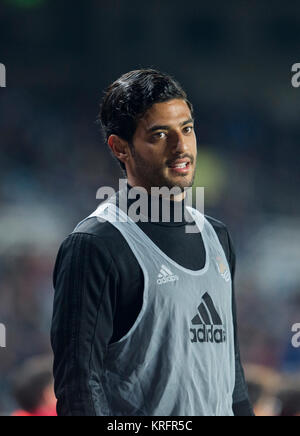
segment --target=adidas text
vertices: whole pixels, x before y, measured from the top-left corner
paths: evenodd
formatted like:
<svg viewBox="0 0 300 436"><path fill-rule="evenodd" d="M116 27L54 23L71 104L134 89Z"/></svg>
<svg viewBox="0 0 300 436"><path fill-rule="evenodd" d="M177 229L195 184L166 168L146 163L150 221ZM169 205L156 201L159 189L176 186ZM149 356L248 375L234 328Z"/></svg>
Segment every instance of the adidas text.
<svg viewBox="0 0 300 436"><path fill-rule="evenodd" d="M202 326L196 329L197 328L192 328L190 329L191 337L191 342L194 343L198 342L201 343L214 343L218 344L226 342L226 333L223 329L219 328L214 328L214 326L213 325L209 326L203 325Z"/></svg>
<svg viewBox="0 0 300 436"><path fill-rule="evenodd" d="M164 284L168 282L173 282L180 279L179 278L177 275L173 275L173 276L164 277L157 280L157 282L159 285Z"/></svg>
<svg viewBox="0 0 300 436"><path fill-rule="evenodd" d="M158 275L157 284L159 285L164 284L168 282L173 282L177 280L179 280L179 278L178 276L173 274L167 266L163 264L161 267L160 271Z"/></svg>

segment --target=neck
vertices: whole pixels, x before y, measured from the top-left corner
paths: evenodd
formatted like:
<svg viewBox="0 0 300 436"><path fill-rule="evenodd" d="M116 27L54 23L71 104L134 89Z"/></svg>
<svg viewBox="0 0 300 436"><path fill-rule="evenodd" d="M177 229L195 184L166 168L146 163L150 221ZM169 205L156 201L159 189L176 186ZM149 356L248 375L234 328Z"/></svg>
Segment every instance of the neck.
<svg viewBox="0 0 300 436"><path fill-rule="evenodd" d="M142 195L138 193L141 187L135 186L131 186L127 181L127 208L130 213L132 204L137 203L133 209L138 216L145 216L152 222L159 222L160 224L173 225L180 225L187 224L185 217L185 203L182 197L180 201L178 198L174 200L160 196L152 195L147 190L147 195L143 189L142 191Z"/></svg>
<svg viewBox="0 0 300 436"><path fill-rule="evenodd" d="M152 186L150 185L143 186L138 184L138 182L135 182L132 178L128 177L127 180L127 187L128 189L132 188L136 188L137 189L142 188L146 190L148 194L148 195L155 196L154 190ZM178 193L166 195L172 200L170 201L182 202L186 195L186 192L178 189ZM163 195L161 192L159 195Z"/></svg>

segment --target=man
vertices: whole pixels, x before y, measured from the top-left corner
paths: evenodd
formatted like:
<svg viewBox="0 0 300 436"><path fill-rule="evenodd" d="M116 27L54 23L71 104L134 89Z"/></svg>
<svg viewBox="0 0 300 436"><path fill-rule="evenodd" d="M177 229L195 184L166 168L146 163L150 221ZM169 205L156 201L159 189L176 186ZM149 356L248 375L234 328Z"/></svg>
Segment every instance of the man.
<svg viewBox="0 0 300 436"><path fill-rule="evenodd" d="M149 416L240 415L252 415L240 359L236 327L235 303L232 282L235 266L235 259L230 238L224 224L206 216L202 232L186 233L187 224L184 189L192 186L196 169L197 144L194 129L193 108L181 86L168 75L149 69L129 72L113 83L107 90L102 102L100 118L107 142L114 156L126 173L128 190L121 190L76 227L61 246L54 271L55 300L52 327L52 344L55 356L54 371L58 415L145 415ZM117 216L126 218L133 201L127 193L131 188L147 190L148 219L118 221ZM151 222L153 204L152 187L179 188L170 203L170 219L166 223L162 213L166 199L158 197L159 221ZM200 231L201 213L189 207L190 216ZM178 223L178 211L182 211L182 219Z"/></svg>

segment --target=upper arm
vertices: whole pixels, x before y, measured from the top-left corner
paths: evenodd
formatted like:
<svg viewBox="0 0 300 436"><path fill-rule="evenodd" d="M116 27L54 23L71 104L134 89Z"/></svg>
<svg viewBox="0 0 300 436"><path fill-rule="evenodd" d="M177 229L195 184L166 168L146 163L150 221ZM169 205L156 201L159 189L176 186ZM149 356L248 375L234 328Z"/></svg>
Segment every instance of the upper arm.
<svg viewBox="0 0 300 436"><path fill-rule="evenodd" d="M55 388L57 397L63 397L70 403L68 407L76 412L77 408L83 414L83 407L91 414L94 407L90 382L100 383L100 374L106 348L112 335L113 329L113 319L115 307L116 284L117 276L109 252L101 239L92 235L79 233L70 235L61 245L56 261L53 280L55 289L51 334L51 341L54 354L54 366Z"/></svg>
<svg viewBox="0 0 300 436"><path fill-rule="evenodd" d="M239 342L237 320L237 312L235 290L235 285L234 281L236 266L236 256L235 251L233 245L232 239L227 229L227 233L230 264L232 279L232 307L234 330L235 352L235 364L236 378L235 387L233 395L234 412L236 416L246 416L253 415L253 411L249 399L248 390L245 378L243 367L241 362Z"/></svg>

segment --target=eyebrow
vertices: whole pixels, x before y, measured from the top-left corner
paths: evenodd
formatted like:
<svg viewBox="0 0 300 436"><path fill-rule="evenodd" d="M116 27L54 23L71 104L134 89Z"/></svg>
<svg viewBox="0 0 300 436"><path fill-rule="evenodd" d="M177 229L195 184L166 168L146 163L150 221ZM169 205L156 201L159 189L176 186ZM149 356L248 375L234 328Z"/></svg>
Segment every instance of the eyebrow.
<svg viewBox="0 0 300 436"><path fill-rule="evenodd" d="M147 133L149 133L153 132L157 130L170 130L170 126L166 125L156 125L147 130ZM180 123L180 127L182 127L187 124L193 123L194 121L194 119L192 118L188 118L190 119L183 121L184 122Z"/></svg>

